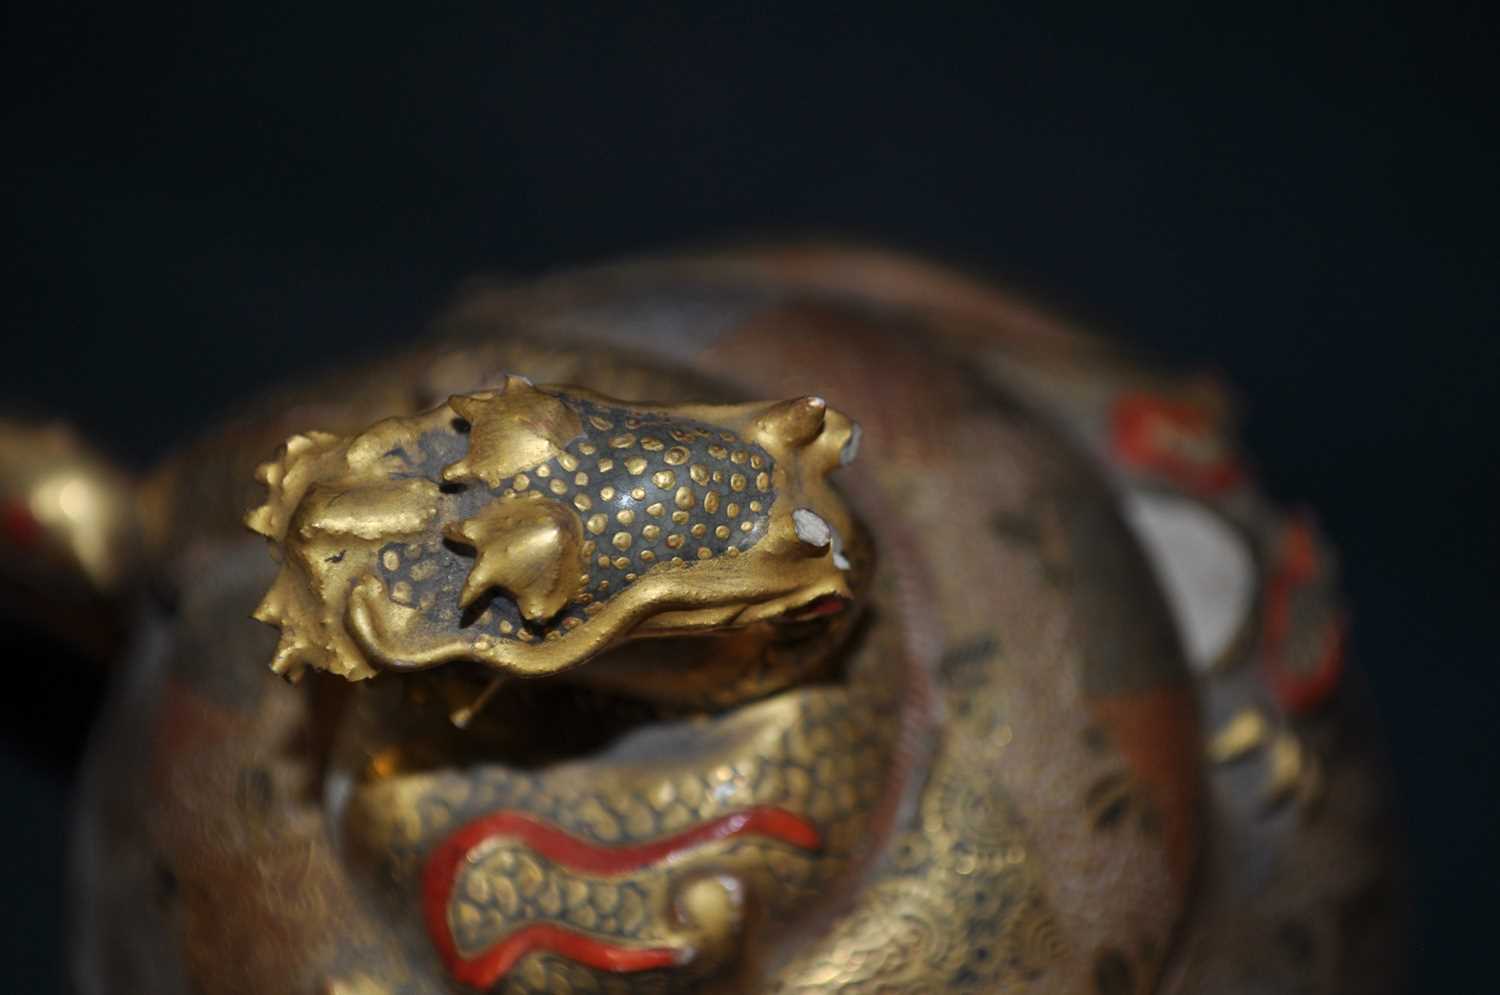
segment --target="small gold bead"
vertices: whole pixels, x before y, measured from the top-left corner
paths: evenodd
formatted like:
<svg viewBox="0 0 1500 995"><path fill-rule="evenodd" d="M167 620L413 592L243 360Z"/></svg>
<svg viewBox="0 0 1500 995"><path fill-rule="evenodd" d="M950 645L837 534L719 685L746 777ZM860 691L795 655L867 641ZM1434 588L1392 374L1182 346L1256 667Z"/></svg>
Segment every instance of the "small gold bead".
<svg viewBox="0 0 1500 995"><path fill-rule="evenodd" d="M614 559L613 566L619 570L626 570L631 564L630 560L626 557L621 556Z"/></svg>
<svg viewBox="0 0 1500 995"><path fill-rule="evenodd" d="M661 531L660 527L654 524L647 524L642 528L641 533L644 540L653 541L660 537Z"/></svg>
<svg viewBox="0 0 1500 995"><path fill-rule="evenodd" d="M765 467L765 458L759 454L752 454L750 458L750 464L752 468L759 470Z"/></svg>
<svg viewBox="0 0 1500 995"><path fill-rule="evenodd" d="M574 506L580 511L588 511L592 506L592 501L587 494L579 493L574 495L573 502Z"/></svg>
<svg viewBox="0 0 1500 995"><path fill-rule="evenodd" d="M615 497L617 492L614 487L606 485L600 489L599 493L600 499L606 502L612 501Z"/></svg>
<svg viewBox="0 0 1500 995"><path fill-rule="evenodd" d="M703 507L705 511L710 514L716 513L719 507L720 502L720 498L717 492L713 491L708 491L703 498Z"/></svg>
<svg viewBox="0 0 1500 995"><path fill-rule="evenodd" d="M674 533L667 536L665 541L667 546L672 549L677 549L681 547L684 541L683 537L679 534Z"/></svg>
<svg viewBox="0 0 1500 995"><path fill-rule="evenodd" d="M694 523L690 530L690 534L695 538L703 538L707 532L707 527L702 523Z"/></svg>
<svg viewBox="0 0 1500 995"><path fill-rule="evenodd" d="M630 495L635 501L641 501L645 499L646 495L644 488L636 487L631 490Z"/></svg>
<svg viewBox="0 0 1500 995"><path fill-rule="evenodd" d="M734 502L730 502L726 504L725 509L726 516L730 518L734 518L738 516L740 512L740 505Z"/></svg>
<svg viewBox="0 0 1500 995"><path fill-rule="evenodd" d="M633 538L630 532L620 531L615 533L612 539L612 545L617 549L623 551L629 548L632 544Z"/></svg>
<svg viewBox="0 0 1500 995"><path fill-rule="evenodd" d="M745 476L740 473L734 473L730 478L730 486L733 491L739 492L744 490L747 482Z"/></svg>
<svg viewBox="0 0 1500 995"><path fill-rule="evenodd" d="M607 517L603 514L595 514L590 517L586 524L588 529L592 534L597 535L601 534L607 525Z"/></svg>
<svg viewBox="0 0 1500 995"><path fill-rule="evenodd" d="M706 448L710 456L717 460L723 460L727 458L728 454L728 450L722 445L714 444Z"/></svg>
<svg viewBox="0 0 1500 995"><path fill-rule="evenodd" d="M676 476L674 472L670 470L663 470L655 472L652 476L652 482L658 489L667 490L673 488L676 482Z"/></svg>
<svg viewBox="0 0 1500 995"><path fill-rule="evenodd" d="M752 521L748 519L740 523L740 530L743 532L751 532L755 524Z"/></svg>
<svg viewBox="0 0 1500 995"><path fill-rule="evenodd" d="M661 440L650 436L641 437L640 445L643 450L655 452L663 450L664 444Z"/></svg>
<svg viewBox="0 0 1500 995"><path fill-rule="evenodd" d="M690 487L682 486L677 489L674 498L674 502L677 508L682 509L690 509L694 507L696 503L696 496Z"/></svg>
<svg viewBox="0 0 1500 995"><path fill-rule="evenodd" d="M760 472L756 478L756 486L759 491L764 492L770 490L770 478L769 474L765 472Z"/></svg>
<svg viewBox="0 0 1500 995"><path fill-rule="evenodd" d="M568 491L568 486L565 481L558 479L552 479L549 485L549 490L554 494L560 496Z"/></svg>
<svg viewBox="0 0 1500 995"><path fill-rule="evenodd" d="M700 560L706 560L712 557L712 551L706 547L700 547L697 551L697 558Z"/></svg>
<svg viewBox="0 0 1500 995"><path fill-rule="evenodd" d="M682 510L676 510L671 515L671 519L674 524L684 524L688 522L690 517L689 512Z"/></svg>
<svg viewBox="0 0 1500 995"><path fill-rule="evenodd" d="M628 473L634 476L640 474L645 470L647 463L645 458L638 456L633 456L624 460L624 466Z"/></svg>
<svg viewBox="0 0 1500 995"><path fill-rule="evenodd" d="M530 485L530 479L525 473L520 473L513 478L512 487L518 492L526 490Z"/></svg>
<svg viewBox="0 0 1500 995"><path fill-rule="evenodd" d="M542 464L533 468L534 475L539 478L548 478L551 474L551 468L546 464Z"/></svg>
<svg viewBox="0 0 1500 995"><path fill-rule="evenodd" d="M589 420L595 429L601 431L610 431L613 427L612 423L597 415L590 415Z"/></svg>
<svg viewBox="0 0 1500 995"><path fill-rule="evenodd" d="M636 437L631 433L626 432L612 437L609 441L609 447L615 449L626 449L635 445Z"/></svg>
<svg viewBox="0 0 1500 995"><path fill-rule="evenodd" d="M587 473L579 470L574 477L574 482L575 486L580 487L586 486L589 482L589 478Z"/></svg>
<svg viewBox="0 0 1500 995"><path fill-rule="evenodd" d="M664 505L660 502L654 502L646 507L646 513L654 517L660 517L664 511Z"/></svg>
<svg viewBox="0 0 1500 995"><path fill-rule="evenodd" d="M564 470L568 472L572 472L578 469L578 460L569 453L564 452L557 457L557 461Z"/></svg>
<svg viewBox="0 0 1500 995"><path fill-rule="evenodd" d="M721 540L729 539L731 532L727 525L720 524L715 528L714 533L715 537Z"/></svg>
<svg viewBox="0 0 1500 995"><path fill-rule="evenodd" d="M675 446L668 450L663 457L665 463L675 466L680 465L687 461L690 455L690 451L681 446Z"/></svg>
<svg viewBox="0 0 1500 995"><path fill-rule="evenodd" d="M650 563L654 562L656 558L654 552L648 549L641 551L639 555L642 562L645 563Z"/></svg>
<svg viewBox="0 0 1500 995"><path fill-rule="evenodd" d="M581 454L587 456L593 456L597 451L597 447L590 443L586 442L579 444L578 449Z"/></svg>
<svg viewBox="0 0 1500 995"><path fill-rule="evenodd" d="M604 474L609 473L614 467L614 460L609 458L600 458L597 462L596 466L599 473Z"/></svg>
<svg viewBox="0 0 1500 995"><path fill-rule="evenodd" d="M635 514L633 510L628 508L619 510L616 514L616 520L623 525L628 525L633 523L635 519Z"/></svg>
<svg viewBox="0 0 1500 995"><path fill-rule="evenodd" d="M731 453L730 458L731 462L738 464L744 464L748 457L748 453L743 450L736 450Z"/></svg>

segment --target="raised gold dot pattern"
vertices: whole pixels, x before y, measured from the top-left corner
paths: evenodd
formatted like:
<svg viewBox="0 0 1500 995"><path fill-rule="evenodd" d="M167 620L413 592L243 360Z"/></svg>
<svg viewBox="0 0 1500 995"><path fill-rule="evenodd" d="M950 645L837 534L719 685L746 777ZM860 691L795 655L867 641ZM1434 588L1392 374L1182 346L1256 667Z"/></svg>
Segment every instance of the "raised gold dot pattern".
<svg viewBox="0 0 1500 995"><path fill-rule="evenodd" d="M632 579L656 568L673 569L722 555L738 556L761 538L766 524L761 503L731 500L735 490L749 487L743 468L758 484L774 463L764 451L729 432L662 413L632 412L579 398L565 398L579 414L583 432L552 458L513 474L490 493L530 494L536 490L577 512L584 529L579 549L586 568L559 615L542 626L524 624L512 599L493 597L476 623L475 641L501 637L531 641L559 638L593 614ZM408 604L438 605L451 601L456 591L444 592L439 585L454 582L443 557L452 557L466 572L472 551L405 543L379 555L388 591Z"/></svg>

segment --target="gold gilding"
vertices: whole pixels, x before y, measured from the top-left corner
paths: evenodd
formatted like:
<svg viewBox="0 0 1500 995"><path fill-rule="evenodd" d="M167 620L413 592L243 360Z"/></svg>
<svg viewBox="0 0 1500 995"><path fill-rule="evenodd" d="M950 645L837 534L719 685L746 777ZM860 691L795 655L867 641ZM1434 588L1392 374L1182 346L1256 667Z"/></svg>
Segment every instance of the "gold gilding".
<svg viewBox="0 0 1500 995"><path fill-rule="evenodd" d="M386 669L411 670L458 660L477 661L503 673L534 677L564 671L635 634L705 631L794 616L822 597L850 598L845 561L835 547L810 548L793 526L793 511L812 508L836 534L851 534L849 512L826 480L853 431L852 423L814 397L773 404L653 406L626 420L711 425L721 440L758 445L768 454L774 492L762 519L741 521L731 556L695 544L680 557L598 555L598 567L631 571L607 598L591 597L588 615L557 616L580 595L598 546L585 533L624 553L637 546L629 531L606 534L608 519L589 502L525 484L575 466L587 405L629 409L628 405L572 388L539 387L511 375L501 390L452 397L445 406L415 417L388 419L349 439L312 431L289 438L281 457L259 468L268 498L246 521L278 546L282 569L254 616L282 629L272 669L294 679L307 664L356 680ZM474 552L461 592L438 596L381 573L384 547L401 542L411 555L389 558L399 567L432 571L419 554L436 555L443 539ZM513 626L514 636L480 631L467 611L489 594L512 601L528 626ZM731 531L696 519L718 510L718 497L702 505L691 487L678 486L671 498L697 538ZM431 464L432 440L467 450L440 470ZM624 495L607 485L598 490L599 501L642 500L644 489ZM608 439L617 450L636 445L638 436L623 432ZM612 517L627 527L638 519L635 510L620 507ZM655 518L665 510L656 501L642 510ZM675 532L663 541L673 550L683 543ZM641 473L632 456L625 458L627 473ZM661 482L675 484L671 471L660 472ZM662 457L680 465L673 449Z"/></svg>

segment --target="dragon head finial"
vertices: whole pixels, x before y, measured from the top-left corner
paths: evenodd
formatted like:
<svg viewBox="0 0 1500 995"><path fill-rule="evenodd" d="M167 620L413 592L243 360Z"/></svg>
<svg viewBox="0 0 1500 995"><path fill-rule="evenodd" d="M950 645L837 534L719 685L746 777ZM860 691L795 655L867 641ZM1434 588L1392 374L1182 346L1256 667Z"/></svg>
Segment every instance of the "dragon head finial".
<svg viewBox="0 0 1500 995"><path fill-rule="evenodd" d="M513 375L497 390L460 396L422 415L384 420L352 438L312 432L289 438L278 458L258 469L269 499L248 515L247 524L276 543L282 569L254 615L282 630L272 669L294 680L309 665L354 679L468 659L518 677L562 673L633 635L704 631L781 618L802 618L842 608L851 596L843 543L854 527L844 503L828 484L829 472L854 458L859 427L816 397L736 405L631 405L570 387L540 387Z"/></svg>

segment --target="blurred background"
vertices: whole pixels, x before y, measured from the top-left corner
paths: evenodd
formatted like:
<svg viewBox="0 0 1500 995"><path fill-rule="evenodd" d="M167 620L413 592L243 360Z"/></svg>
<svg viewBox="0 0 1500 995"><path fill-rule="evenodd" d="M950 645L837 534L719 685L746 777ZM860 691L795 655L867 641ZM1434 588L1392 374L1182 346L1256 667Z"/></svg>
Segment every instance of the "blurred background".
<svg viewBox="0 0 1500 995"><path fill-rule="evenodd" d="M1500 810L1494 743L1500 716L1496 653L1500 334L1495 62L1500 24L1492 5L1383 7L1372 3L1197 10L1098 4L1034 11L856 5L841 11L630 8L605 12L561 5L239 5L11 5L4 30L6 251L0 404L64 414L121 461L140 468L279 377L408 341L464 277L481 272L531 273L625 254L779 235L829 235L936 253L1172 362L1215 368L1242 392L1246 440L1267 490L1283 503L1311 505L1340 550L1355 615L1354 654L1379 700L1402 801L1419 907L1413 926L1416 990L1465 990L1491 976ZM9 893L0 915L0 972L18 993L65 990L62 872L71 781L103 679L60 649L7 629L0 723L0 861Z"/></svg>

